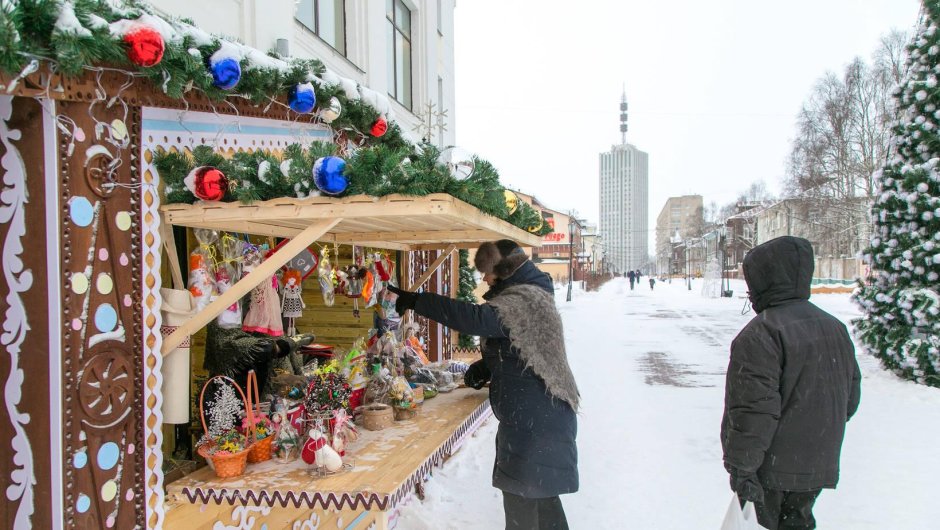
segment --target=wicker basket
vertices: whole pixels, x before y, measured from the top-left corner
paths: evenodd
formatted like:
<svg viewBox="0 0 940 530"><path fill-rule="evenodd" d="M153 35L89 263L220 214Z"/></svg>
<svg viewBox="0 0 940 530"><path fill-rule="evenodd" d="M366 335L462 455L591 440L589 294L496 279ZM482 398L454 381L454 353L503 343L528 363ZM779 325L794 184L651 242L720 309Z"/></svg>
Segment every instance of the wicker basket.
<svg viewBox="0 0 940 530"><path fill-rule="evenodd" d="M261 440L257 441L250 446L247 458L247 463L260 463L271 459L273 455L273 434Z"/></svg>
<svg viewBox="0 0 940 530"><path fill-rule="evenodd" d="M247 463L260 463L271 459L273 454L273 445L272 447L273 436L271 432L267 437L261 440L255 438L255 442L250 446L249 452L247 458ZM254 416L264 414L259 405L259 396L257 378L256 374L253 370L248 373L248 392L247 399L248 409L253 412L248 416L251 423L253 434L257 434L254 428Z"/></svg>
<svg viewBox="0 0 940 530"><path fill-rule="evenodd" d="M238 453L222 455L213 454L209 454L209 452L215 444L202 444L196 452L206 460L219 478L229 478L239 476L243 474L246 467L248 455L251 449L251 446Z"/></svg>
<svg viewBox="0 0 940 530"><path fill-rule="evenodd" d="M376 431L384 429L392 425L394 421L394 414L391 406L379 403L373 403L373 404L362 406L356 409L357 413L361 414L361 425L368 430Z"/></svg>
<svg viewBox="0 0 940 530"><path fill-rule="evenodd" d="M205 459L219 478L228 478L238 476L244 473L248 456L255 439L255 432L252 424L250 431L250 437L246 442L246 448L237 453L218 455L210 452L214 446L214 442L201 444L196 452ZM217 375L206 381L201 392L199 401L200 415L204 433L209 434L205 419L204 402L204 395L209 385L217 379L232 385L242 397L248 419L254 418L244 393L235 381L225 376Z"/></svg>
<svg viewBox="0 0 940 530"><path fill-rule="evenodd" d="M417 416L419 408L418 406L405 406L407 407L394 406L394 417L396 421L408 420L413 419Z"/></svg>

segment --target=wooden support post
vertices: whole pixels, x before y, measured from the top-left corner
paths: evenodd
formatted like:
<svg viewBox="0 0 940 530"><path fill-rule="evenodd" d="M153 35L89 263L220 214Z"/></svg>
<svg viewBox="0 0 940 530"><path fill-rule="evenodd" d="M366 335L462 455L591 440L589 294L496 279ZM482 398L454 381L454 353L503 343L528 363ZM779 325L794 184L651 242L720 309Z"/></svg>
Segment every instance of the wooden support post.
<svg viewBox="0 0 940 530"><path fill-rule="evenodd" d="M166 222L166 218L161 218L159 229L160 235L164 244L169 262L170 271L174 288L179 290L186 289L186 284L183 278L173 230L173 226Z"/></svg>
<svg viewBox="0 0 940 530"><path fill-rule="evenodd" d="M407 291L413 291L421 287L442 264L451 253L456 249L456 245L449 245L442 253L414 283L414 284L408 287Z"/></svg>
<svg viewBox="0 0 940 530"><path fill-rule="evenodd" d="M329 220L323 220L315 221L253 270L184 324L180 326L170 335L164 339L161 350L164 355L176 348L185 338L200 329L263 281L267 280L282 266L311 244L317 239L340 222L340 217Z"/></svg>

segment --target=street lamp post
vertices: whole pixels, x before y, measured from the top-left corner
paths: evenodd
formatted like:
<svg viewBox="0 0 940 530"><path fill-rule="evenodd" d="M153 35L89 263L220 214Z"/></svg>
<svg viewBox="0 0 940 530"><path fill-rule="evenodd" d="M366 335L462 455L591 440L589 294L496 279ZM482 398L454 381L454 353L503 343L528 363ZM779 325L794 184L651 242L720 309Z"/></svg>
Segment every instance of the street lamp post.
<svg viewBox="0 0 940 530"><path fill-rule="evenodd" d="M574 226L574 218L569 214L569 248L568 287L566 301L569 302L572 300L572 288L573 276L572 272L573 268L574 250L574 245L572 237Z"/></svg>

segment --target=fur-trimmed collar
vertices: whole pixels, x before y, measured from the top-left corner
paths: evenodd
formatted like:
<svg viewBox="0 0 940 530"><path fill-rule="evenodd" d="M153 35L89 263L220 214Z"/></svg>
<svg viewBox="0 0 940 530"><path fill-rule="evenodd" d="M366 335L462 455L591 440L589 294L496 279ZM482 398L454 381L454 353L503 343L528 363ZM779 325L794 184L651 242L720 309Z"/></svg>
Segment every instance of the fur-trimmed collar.
<svg viewBox="0 0 940 530"><path fill-rule="evenodd" d="M542 288L534 285L510 285L487 302L495 309L503 326L508 332L511 343L518 351L527 368L531 368L535 374L543 380L550 395L566 402L577 412L579 404L579 393L567 359L561 318L555 305L553 296Z"/></svg>

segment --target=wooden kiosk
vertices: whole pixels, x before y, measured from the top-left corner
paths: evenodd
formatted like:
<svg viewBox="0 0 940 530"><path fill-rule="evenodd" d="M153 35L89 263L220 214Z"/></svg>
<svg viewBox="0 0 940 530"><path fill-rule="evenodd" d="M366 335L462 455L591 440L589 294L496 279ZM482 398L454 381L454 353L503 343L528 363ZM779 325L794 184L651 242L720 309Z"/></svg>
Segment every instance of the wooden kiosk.
<svg viewBox="0 0 940 530"><path fill-rule="evenodd" d="M252 465L243 477L217 481L205 469L166 486L164 479L163 391L164 355L312 242L365 245L409 252L413 257L401 282L408 288L419 288L455 250L504 237L526 246L539 246L541 238L447 195L285 199L253 203L162 204L165 190L153 161L158 150L183 152L208 143L225 155L256 148L280 153L290 142L332 141L333 133L307 116L303 123L282 104L266 107L235 98L221 106L195 91L175 100L132 72L102 68L69 78L44 65L19 77L0 73L0 199L0 240L4 281L0 283L0 308L4 329L0 342L0 379L4 385L0 446L8 448L0 462L7 500L0 504L0 519L7 528L89 529L166 528L242 529L387 528L395 524L395 513L432 469L452 453L489 413L486 393L457 390L429 401L418 418L397 429L364 435L351 449L355 469L333 477L315 477L300 466ZM188 322L174 329L164 329L161 313L163 285L185 286L171 226L210 228L291 239L269 258Z"/></svg>
<svg viewBox="0 0 940 530"><path fill-rule="evenodd" d="M252 520L269 528L316 528L323 524L339 528L393 528L399 507L410 499L434 466L441 465L490 414L486 393L463 388L426 402L418 418L376 433L367 431L352 447L353 470L327 478L315 476L303 462L281 465L271 462L250 466L245 475L230 479L219 479L206 467L167 486L166 523L167 528L215 529L220 522L239 529ZM509 237L527 246L538 246L540 238L482 213L451 196L439 194L422 197L388 196L380 198L357 196L340 199L316 198L303 200L283 199L251 204L211 203L196 205L170 205L161 207L165 228L173 225L290 238L289 242L192 319L165 337L161 348L167 352L238 299L313 242L351 243L402 250L438 250L438 258L406 289L417 290L456 249L476 246L482 242ZM164 230L166 249L175 253L171 230ZM172 274L182 282L180 270Z"/></svg>

